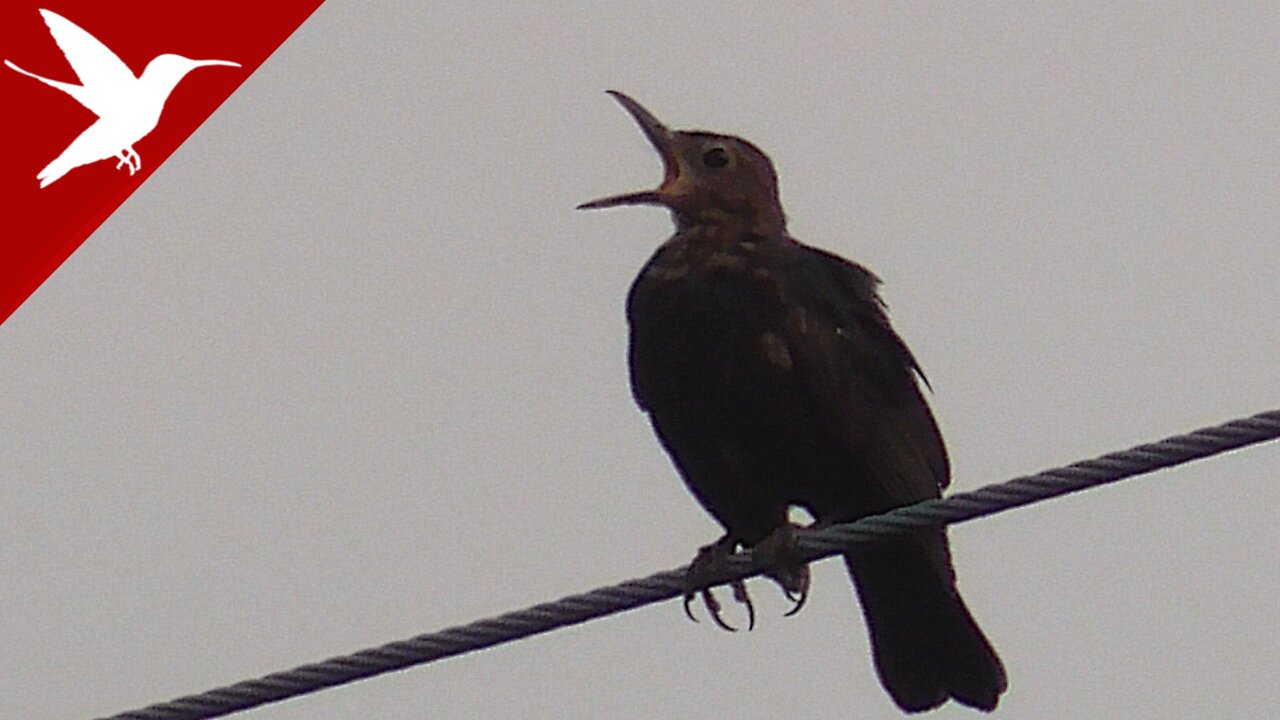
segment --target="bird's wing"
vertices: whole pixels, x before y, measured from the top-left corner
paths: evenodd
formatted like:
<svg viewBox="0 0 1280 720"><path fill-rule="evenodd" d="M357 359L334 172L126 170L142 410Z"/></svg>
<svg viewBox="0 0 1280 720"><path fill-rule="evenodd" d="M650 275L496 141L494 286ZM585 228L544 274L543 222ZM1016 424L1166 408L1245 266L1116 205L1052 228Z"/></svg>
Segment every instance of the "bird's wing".
<svg viewBox="0 0 1280 720"><path fill-rule="evenodd" d="M103 107L122 95L138 79L116 54L86 31L54 12L41 9L41 13L56 43L63 53L87 92L89 103L80 97L75 97L101 117L105 111Z"/></svg>
<svg viewBox="0 0 1280 720"><path fill-rule="evenodd" d="M910 351L891 326L877 291L879 279L860 266L815 248L799 246L803 254L788 292L800 314L788 321L787 342L795 361L796 375L839 441L871 467L874 477L864 480L878 483L886 501L897 506L937 496L950 480L949 463L942 437L915 376L924 377Z"/></svg>

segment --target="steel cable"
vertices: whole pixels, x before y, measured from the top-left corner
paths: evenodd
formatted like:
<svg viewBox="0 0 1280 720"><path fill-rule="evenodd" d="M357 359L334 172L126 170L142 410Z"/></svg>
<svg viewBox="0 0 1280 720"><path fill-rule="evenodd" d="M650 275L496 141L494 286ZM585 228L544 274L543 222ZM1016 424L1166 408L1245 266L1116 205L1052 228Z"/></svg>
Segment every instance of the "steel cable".
<svg viewBox="0 0 1280 720"><path fill-rule="evenodd" d="M116 715L100 720L200 720L221 716L362 679L509 642L683 595L685 568L678 568L462 625L342 656ZM850 546L925 527L962 522L1270 440L1280 437L1280 410L1274 410L1009 481L908 506L846 524L800 533L796 550L804 559L813 560L844 552ZM724 575L715 579L717 583L754 576L764 569L744 553L730 558Z"/></svg>

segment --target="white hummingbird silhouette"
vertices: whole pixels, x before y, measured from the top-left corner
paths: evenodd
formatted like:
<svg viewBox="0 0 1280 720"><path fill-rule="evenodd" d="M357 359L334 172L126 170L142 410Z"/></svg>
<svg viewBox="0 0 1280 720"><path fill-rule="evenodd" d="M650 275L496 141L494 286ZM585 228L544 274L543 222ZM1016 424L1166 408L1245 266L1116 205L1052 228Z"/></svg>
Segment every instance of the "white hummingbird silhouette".
<svg viewBox="0 0 1280 720"><path fill-rule="evenodd" d="M74 168L111 157L118 158L117 169L127 166L131 176L141 168L141 160L133 146L156 127L168 96L185 75L198 67L218 65L240 67L238 63L220 60L194 60L173 54L163 54L150 61L140 76L135 77L127 65L106 46L83 29L52 11L41 9L41 13L56 43L82 84L78 85L56 81L28 72L6 59L5 64L11 69L65 92L100 118L83 132L56 158L37 174L42 189Z"/></svg>

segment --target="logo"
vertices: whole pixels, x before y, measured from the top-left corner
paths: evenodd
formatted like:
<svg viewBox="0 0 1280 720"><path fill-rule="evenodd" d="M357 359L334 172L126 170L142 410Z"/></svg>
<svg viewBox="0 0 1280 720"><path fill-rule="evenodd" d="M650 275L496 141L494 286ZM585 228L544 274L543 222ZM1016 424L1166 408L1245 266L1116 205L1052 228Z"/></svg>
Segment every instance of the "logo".
<svg viewBox="0 0 1280 720"><path fill-rule="evenodd" d="M162 54L150 61L139 77L109 48L83 29L52 11L41 9L41 14L54 40L82 84L78 85L50 79L27 71L6 58L5 65L15 71L65 93L99 117L36 175L43 189L76 167L111 158L117 159L116 169L129 169L130 176L141 169L141 159L133 146L156 127L167 98L180 81L190 72L200 67L219 66L241 67L238 63L222 60L195 60L174 54Z"/></svg>

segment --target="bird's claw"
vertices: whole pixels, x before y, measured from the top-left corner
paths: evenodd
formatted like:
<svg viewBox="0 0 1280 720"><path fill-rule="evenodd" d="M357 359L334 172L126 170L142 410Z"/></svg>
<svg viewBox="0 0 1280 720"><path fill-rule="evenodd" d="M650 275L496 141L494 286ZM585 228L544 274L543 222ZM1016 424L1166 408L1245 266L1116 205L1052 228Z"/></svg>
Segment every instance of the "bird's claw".
<svg viewBox="0 0 1280 720"><path fill-rule="evenodd" d="M690 565L685 580L686 590L683 600L684 611L687 617L694 622L698 621L692 610L692 602L695 597L700 596L709 616L719 628L734 633L738 630L723 619L722 606L711 588L706 586L709 581L716 576L723 567L726 558L736 550L737 541L727 535L716 542L701 548ZM746 608L748 619L748 632L754 628L755 620L754 606L743 580L739 579L728 583L732 589L734 600Z"/></svg>
<svg viewBox="0 0 1280 720"><path fill-rule="evenodd" d="M130 176L134 175L141 167L140 157L136 152L129 148L124 148L115 156L119 159L115 169L119 170L127 166L129 170Z"/></svg>
<svg viewBox="0 0 1280 720"><path fill-rule="evenodd" d="M810 577L807 566L803 566L803 574L802 587L797 590L793 590L779 582L783 590L784 594L793 604L792 608L785 613L784 617L789 617L798 613L806 603L808 595Z"/></svg>
<svg viewBox="0 0 1280 720"><path fill-rule="evenodd" d="M741 580L737 580L729 584L733 591L733 597L735 601L746 608L748 619L747 631L754 630L755 620L755 612L754 605L746 588L745 581Z"/></svg>
<svg viewBox="0 0 1280 720"><path fill-rule="evenodd" d="M699 622L692 610L692 601L695 596L700 596L708 614L716 625L722 629L731 632L735 632L739 629L725 621L722 614L722 606L710 587L699 591L687 593L684 597L684 610L687 617L694 622ZM754 630L755 618L754 605L743 581L738 580L730 583L733 593L734 600L746 608L748 620L747 631Z"/></svg>
<svg viewBox="0 0 1280 720"><path fill-rule="evenodd" d="M750 549L755 557L771 567L764 574L777 583L792 606L784 615L789 617L798 613L807 602L811 577L807 564L798 560L796 546L796 526L786 523ZM723 607L708 585L721 573L727 559L737 548L738 542L728 535L715 542L701 548L690 565L686 575L686 591L683 598L683 606L686 616L694 622L699 622L691 609L694 598L700 596L707 613L718 627L734 633L737 629L723 619ZM746 608L749 632L755 626L755 608L744 581L740 579L729 582L734 600Z"/></svg>
<svg viewBox="0 0 1280 720"><path fill-rule="evenodd" d="M797 614L806 603L810 586L810 575L808 566L797 558L796 541L796 526L789 523L781 526L759 543L752 547L753 556L763 561L772 567L764 574L777 583L793 606L784 616L790 617Z"/></svg>

